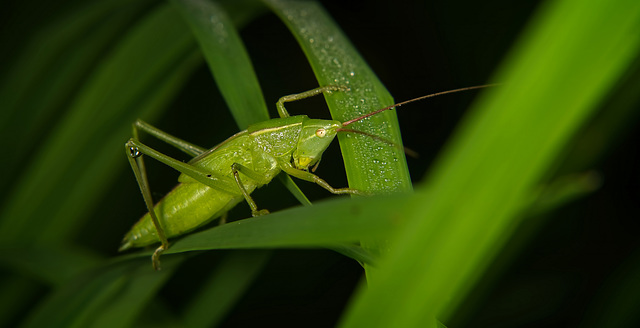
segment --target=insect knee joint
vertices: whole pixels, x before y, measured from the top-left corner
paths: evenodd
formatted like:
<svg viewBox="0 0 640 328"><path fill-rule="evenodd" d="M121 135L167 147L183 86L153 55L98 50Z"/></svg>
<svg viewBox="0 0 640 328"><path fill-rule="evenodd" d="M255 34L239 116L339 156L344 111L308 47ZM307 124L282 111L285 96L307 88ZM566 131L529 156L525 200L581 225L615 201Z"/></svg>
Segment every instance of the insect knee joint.
<svg viewBox="0 0 640 328"><path fill-rule="evenodd" d="M138 147L131 141L133 140L129 140L125 145L126 148L128 148L129 152L128 152L130 157L135 158L136 158L142 155Z"/></svg>

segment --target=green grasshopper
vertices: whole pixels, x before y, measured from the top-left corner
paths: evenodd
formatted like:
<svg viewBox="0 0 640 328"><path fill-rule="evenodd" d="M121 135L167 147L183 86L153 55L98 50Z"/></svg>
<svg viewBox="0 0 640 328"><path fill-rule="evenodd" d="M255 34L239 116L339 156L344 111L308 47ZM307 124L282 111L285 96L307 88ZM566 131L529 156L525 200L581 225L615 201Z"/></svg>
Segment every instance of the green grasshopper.
<svg viewBox="0 0 640 328"><path fill-rule="evenodd" d="M280 117L252 125L246 130L237 133L211 149L207 150L170 135L140 120L133 123L133 136L125 145L127 156L142 193L148 211L124 237L120 251L162 242L152 255L153 268L160 270L159 255L169 247L168 239L187 233L223 215L244 199L249 204L253 217L268 214L267 209L260 210L250 195L255 189L268 183L282 171L291 176L315 183L335 194L365 195L365 192L349 188L335 188L309 170L315 171L323 153L339 131L360 133L387 142L383 139L369 134L345 128L354 122L407 103L442 94L483 87L479 86L442 92L417 98L380 109L345 122L330 120L311 119L304 115L290 116L283 103L337 91L348 91L348 87L328 85L297 94L281 97L277 103L277 109ZM142 155L147 155L181 172L178 185L154 206L149 187ZM139 129L195 157L186 163L167 156L141 143L138 137Z"/></svg>

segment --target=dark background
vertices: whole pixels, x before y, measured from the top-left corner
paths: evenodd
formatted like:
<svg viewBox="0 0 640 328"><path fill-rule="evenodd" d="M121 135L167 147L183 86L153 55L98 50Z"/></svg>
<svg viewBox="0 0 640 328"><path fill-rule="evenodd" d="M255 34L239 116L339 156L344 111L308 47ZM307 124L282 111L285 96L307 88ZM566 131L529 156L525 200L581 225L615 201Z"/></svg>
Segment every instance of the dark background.
<svg viewBox="0 0 640 328"><path fill-rule="evenodd" d="M631 120L616 130L614 140L596 160L568 166L563 173L597 172L603 181L598 190L547 215L530 218L508 246L510 253L499 256L494 265L453 317L444 322L450 327L576 327L587 318L605 311L608 299L623 280L633 291L635 271L640 275L638 241L640 207L638 203L639 163L635 155L638 143L637 121ZM321 1L398 102L435 92L486 83L535 11L539 1ZM264 325L322 327L334 325L363 273L358 264L333 252L324 250L276 250L264 271L225 322L225 326ZM302 52L286 29L274 15L265 14L245 27L242 32L272 115L275 116L275 103L280 96L315 88L317 83ZM238 131L207 69L203 64L193 76L162 119L154 123L160 128L202 146L212 146L219 142L212 134L229 136ZM421 153L418 159L407 159L414 183L422 179L478 92L466 92L441 97L406 106L398 112L405 145ZM123 168L102 208L95 210L95 218L76 241L103 253L114 255L121 237L145 209L132 173ZM171 307L181 309L225 252L196 253L184 264L160 293ZM325 154L317 174L335 186L347 185L337 142ZM274 211L298 204L283 187L275 182L256 192L255 201ZM159 196L175 185L176 173L159 165L148 165L151 186ZM321 98L288 105L290 112L321 118L329 117ZM312 200L331 196L321 188L301 181L300 186ZM248 217L248 206L241 205L230 213L231 219ZM169 148L149 141L151 145L177 157L183 156ZM17 36L3 28L3 37L9 45ZM638 300L631 298L623 304L632 309ZM636 318L621 325L632 327L640 324ZM571 161L574 148L567 148L567 162ZM0 60L11 54L7 50Z"/></svg>
<svg viewBox="0 0 640 328"><path fill-rule="evenodd" d="M577 327L590 312L599 311L606 285L617 274L626 272L638 247L638 161L631 155L639 136L629 124L598 161L584 164L601 175L604 183L599 190L525 226L508 248L523 249L500 256L479 287L473 290L457 315L444 323L451 327ZM406 1L400 6L397 2L375 1L321 1L398 102L430 93L486 83L535 11L538 1ZM226 327L259 323L286 325L294 322L316 327L331 326L338 318L362 274L360 266L330 251L277 250L264 272L225 323ZM318 85L310 68L294 39L275 16L266 14L243 29L242 34L260 80L271 115L275 116L275 101L284 95L314 88ZM405 145L421 153L418 159L407 159L413 181L421 180L477 93L468 92L444 96L404 107L398 112ZM229 136L237 131L218 92L214 88L207 67L202 67L194 76L158 126L203 146L211 146L221 140L211 140L209 131L223 129ZM180 298L199 285L191 276L193 271L209 272L205 263L212 263L221 254L201 254L183 267L163 292L171 304L179 307ZM347 185L337 142L327 152L317 173L336 186ZM256 192L256 201L272 210L298 205L277 182ZM321 98L289 104L289 111L327 119L328 112ZM169 190L174 182L165 175L174 173L158 167L160 178L152 183L160 190ZM330 197L325 191L302 181L299 186L313 199ZM144 211L135 183L130 181L133 198L128 200ZM248 209L243 204L230 215L240 218L248 216ZM183 285L186 279L195 282L190 286ZM125 222L122 231L131 223Z"/></svg>

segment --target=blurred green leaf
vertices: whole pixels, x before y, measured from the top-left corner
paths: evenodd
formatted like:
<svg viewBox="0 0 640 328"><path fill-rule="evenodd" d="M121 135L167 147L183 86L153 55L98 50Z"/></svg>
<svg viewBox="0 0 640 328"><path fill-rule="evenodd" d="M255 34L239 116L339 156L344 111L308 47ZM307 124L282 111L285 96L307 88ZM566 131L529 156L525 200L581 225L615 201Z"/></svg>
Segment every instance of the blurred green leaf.
<svg viewBox="0 0 640 328"><path fill-rule="evenodd" d="M253 250L251 251L238 251L230 253L219 263L217 268L205 283L203 283L202 287L186 308L186 312L184 316L187 326L192 328L199 327L215 327L224 319L226 314L230 312L233 306L245 292L270 258L272 252L264 250Z"/></svg>
<svg viewBox="0 0 640 328"><path fill-rule="evenodd" d="M33 277L40 281L47 283L53 286L59 285L68 281L75 276L86 270L94 267L103 260L100 257L85 249L67 246L36 246L29 248L4 246L0 250L0 266L22 273L23 275Z"/></svg>
<svg viewBox="0 0 640 328"><path fill-rule="evenodd" d="M32 282L34 281L21 274L4 274L1 282L0 283L0 302L3 306L0 307L0 326L9 327L16 323L13 322L18 320L26 307L31 307L35 298L43 287Z"/></svg>
<svg viewBox="0 0 640 328"><path fill-rule="evenodd" d="M130 261L107 267L99 267L57 289L41 303L26 321L23 327L124 327L131 326L144 306L171 275L181 261L180 257L173 257L163 262L163 268L162 272L154 271L149 265L148 260Z"/></svg>
<svg viewBox="0 0 640 328"><path fill-rule="evenodd" d="M203 0L172 0L190 26L199 43L216 82L238 124L241 129L246 129L249 124L260 122L269 119L268 111L254 70L245 48L230 18L222 8L214 2ZM244 13L260 10L259 3L255 2L246 3Z"/></svg>
<svg viewBox="0 0 640 328"><path fill-rule="evenodd" d="M591 303L588 309L585 313L585 317L582 321L580 327L636 327L640 322L640 316L637 311L637 305L640 304L640 285L637 278L640 273L640 252L636 250L624 263L614 270L601 287L597 296Z"/></svg>
<svg viewBox="0 0 640 328"><path fill-rule="evenodd" d="M526 212L526 216L529 217L540 215L553 211L567 203L594 191L602 185L602 178L596 172L585 172L587 173L569 175L560 177L541 187L536 191L532 192L535 198L529 207Z"/></svg>
<svg viewBox="0 0 640 328"><path fill-rule="evenodd" d="M6 241L66 240L80 225L80 221L89 219L86 214L100 199L101 194L112 181L111 173L124 166L122 159L122 144L130 133L130 126L122 121L132 122L138 117L151 117L164 108L202 58L195 51L195 44L189 31L169 5L162 5L133 29L97 67L91 79L77 95L72 107L42 144L34 158L23 171L20 183L5 201L0 217L0 238ZM63 188L65 192L55 192Z"/></svg>
<svg viewBox="0 0 640 328"><path fill-rule="evenodd" d="M144 0L128 1L115 0L85 3L62 16L42 26L28 38L29 42L14 58L15 62L8 66L8 72L3 76L0 85L0 131L0 145L13 159L3 169L7 174L0 175L0 186L6 188L22 165L39 140L62 115L74 93L100 59L106 48L127 28L149 1ZM32 22L35 26L41 22Z"/></svg>
<svg viewBox="0 0 640 328"><path fill-rule="evenodd" d="M571 136L589 116L638 53L640 34L635 33L640 16L640 3L629 1L619 3L606 1L584 2L576 0L566 0L546 3L494 80L505 83L502 87L487 91L460 126L455 137L426 180L420 192L425 198L408 218L409 222L395 237L393 250L381 260L377 283L371 284L369 289L361 289L343 323L343 327L434 326L434 316L449 316L462 296L477 279L519 219L522 207Z"/></svg>

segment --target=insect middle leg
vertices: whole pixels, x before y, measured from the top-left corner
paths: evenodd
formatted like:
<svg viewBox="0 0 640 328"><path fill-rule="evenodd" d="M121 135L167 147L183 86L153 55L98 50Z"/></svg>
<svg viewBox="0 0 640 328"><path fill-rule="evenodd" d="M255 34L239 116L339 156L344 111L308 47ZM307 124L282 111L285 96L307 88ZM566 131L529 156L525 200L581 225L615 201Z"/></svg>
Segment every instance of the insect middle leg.
<svg viewBox="0 0 640 328"><path fill-rule="evenodd" d="M346 86L330 85L320 87L307 91L301 93L284 96L279 99L276 105L280 117L282 118L290 116L288 112L284 107L284 103L287 102L295 101L307 98L321 94L325 92L340 91L347 91L351 90Z"/></svg>
<svg viewBox="0 0 640 328"><path fill-rule="evenodd" d="M129 154L128 158L133 171L142 193L146 205L148 209L153 223L156 229L159 238L162 244L154 253L152 257L154 268L159 271L159 257L161 253L169 247L168 241L153 208L153 202L147 177L143 157L133 154L132 148L129 148ZM132 124L132 135L134 140L139 140L139 130L143 131L161 140L194 157L203 153L206 149L190 143L165 132L139 119Z"/></svg>

